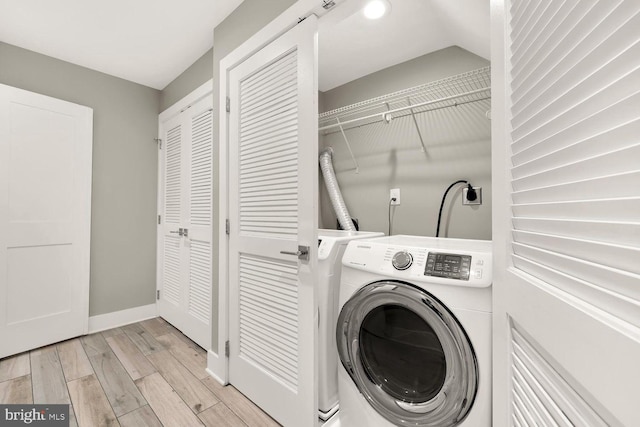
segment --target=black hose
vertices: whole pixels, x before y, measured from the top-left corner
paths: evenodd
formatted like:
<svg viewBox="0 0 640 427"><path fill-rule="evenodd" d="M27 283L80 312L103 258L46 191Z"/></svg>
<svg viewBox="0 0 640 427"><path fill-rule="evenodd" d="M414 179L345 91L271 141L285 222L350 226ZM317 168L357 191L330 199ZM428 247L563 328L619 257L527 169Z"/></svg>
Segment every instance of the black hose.
<svg viewBox="0 0 640 427"><path fill-rule="evenodd" d="M437 225L436 233L435 237L439 237L439 231L441 222L441 218L443 209L445 203L446 197L448 193L451 189L453 187L457 184L463 183L467 183L468 185L468 180L459 180L454 182L446 189L446 190L443 195L439 211Z"/></svg>

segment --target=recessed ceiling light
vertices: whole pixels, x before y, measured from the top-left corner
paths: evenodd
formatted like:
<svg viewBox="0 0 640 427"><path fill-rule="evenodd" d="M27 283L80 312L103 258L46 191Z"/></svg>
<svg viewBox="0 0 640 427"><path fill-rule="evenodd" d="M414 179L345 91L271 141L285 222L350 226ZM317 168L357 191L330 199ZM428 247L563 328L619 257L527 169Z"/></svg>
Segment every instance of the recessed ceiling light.
<svg viewBox="0 0 640 427"><path fill-rule="evenodd" d="M370 0L365 6L363 10L364 16L369 19L378 19L388 13L391 7L390 3L386 0Z"/></svg>

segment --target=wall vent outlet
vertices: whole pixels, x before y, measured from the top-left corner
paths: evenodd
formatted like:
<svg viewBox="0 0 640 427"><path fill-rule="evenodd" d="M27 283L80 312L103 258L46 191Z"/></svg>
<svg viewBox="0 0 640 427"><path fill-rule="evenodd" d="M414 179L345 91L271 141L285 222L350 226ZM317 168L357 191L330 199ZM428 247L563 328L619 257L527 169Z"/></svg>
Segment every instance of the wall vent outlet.
<svg viewBox="0 0 640 427"><path fill-rule="evenodd" d="M394 189L391 189L390 192L390 197L389 199L391 203L392 206L400 205L400 189L398 188ZM395 200L392 199L396 198L395 199Z"/></svg>
<svg viewBox="0 0 640 427"><path fill-rule="evenodd" d="M476 192L477 198L474 200L468 200L468 189L469 188L465 187L462 190L462 204L465 205L481 205L482 203L482 187L472 187Z"/></svg>

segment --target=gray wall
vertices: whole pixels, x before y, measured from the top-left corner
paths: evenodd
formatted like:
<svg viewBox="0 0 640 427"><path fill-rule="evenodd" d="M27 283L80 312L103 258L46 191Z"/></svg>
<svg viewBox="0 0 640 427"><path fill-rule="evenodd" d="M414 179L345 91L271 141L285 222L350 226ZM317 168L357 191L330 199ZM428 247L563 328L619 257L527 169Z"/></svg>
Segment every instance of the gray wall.
<svg viewBox="0 0 640 427"><path fill-rule="evenodd" d="M90 315L97 315L153 303L155 299L156 237L156 220L157 147L153 140L157 135L157 119L159 111L160 91L0 42L0 83L43 94L90 107L94 109L91 258Z"/></svg>
<svg viewBox="0 0 640 427"><path fill-rule="evenodd" d="M192 65L163 89L160 96L160 111L164 111L203 84L212 79L213 73L213 49L210 49Z"/></svg>
<svg viewBox="0 0 640 427"><path fill-rule="evenodd" d="M490 104L485 102L416 115L427 146L427 154L420 152L420 142L410 116L395 120L388 124L374 124L347 131L347 135L360 167L358 175L352 169L353 165L342 136L339 132L320 138L321 145L333 147L336 175L351 216L359 219L362 230L387 232L389 192L391 188L401 188L401 205L393 208L393 234L404 234L434 236L440 202L444 191L451 183L459 179L469 179L472 184L483 188L483 205L473 207L461 205L461 187L449 193L443 214L440 236L491 240L491 183L490 122L484 115ZM433 81L489 65L486 60L458 47L453 46L380 71L361 78L321 94L323 112L371 98ZM336 220L324 184L321 178L321 224L327 228L336 228Z"/></svg>
<svg viewBox="0 0 640 427"><path fill-rule="evenodd" d="M245 0L239 7L214 29L213 74L213 99L214 111L217 111L220 97L219 85L220 61L226 56L293 4L296 0ZM218 229L214 227L213 250L213 287L212 292L213 300L212 304L213 310L212 319L218 319L218 250L218 244L219 238ZM219 129L219 116L214 113L214 166L219 160L219 145L217 129ZM214 174L214 218L219 218L218 204L219 200L219 183L218 176ZM217 352L217 344L218 336L217 323L213 326L212 349Z"/></svg>

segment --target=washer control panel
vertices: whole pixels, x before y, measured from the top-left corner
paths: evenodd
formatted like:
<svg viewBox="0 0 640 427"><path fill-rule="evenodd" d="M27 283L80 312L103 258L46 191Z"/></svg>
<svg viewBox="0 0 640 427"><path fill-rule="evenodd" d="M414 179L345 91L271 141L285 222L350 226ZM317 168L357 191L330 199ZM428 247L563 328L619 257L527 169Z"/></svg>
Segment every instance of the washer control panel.
<svg viewBox="0 0 640 427"><path fill-rule="evenodd" d="M469 279L472 257L468 255L434 252L428 252L427 261L424 273L425 276L443 277L453 279L464 280L468 281Z"/></svg>
<svg viewBox="0 0 640 427"><path fill-rule="evenodd" d="M413 257L409 252L405 251L402 251L395 253L392 259L392 263L393 267L397 270L406 270L412 265L413 261Z"/></svg>
<svg viewBox="0 0 640 427"><path fill-rule="evenodd" d="M492 285L492 243L488 241L447 238L437 238L399 235L359 240L349 243L343 258L343 266L404 280L410 280L416 283L427 283L453 285L468 287L487 287Z"/></svg>

